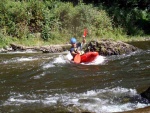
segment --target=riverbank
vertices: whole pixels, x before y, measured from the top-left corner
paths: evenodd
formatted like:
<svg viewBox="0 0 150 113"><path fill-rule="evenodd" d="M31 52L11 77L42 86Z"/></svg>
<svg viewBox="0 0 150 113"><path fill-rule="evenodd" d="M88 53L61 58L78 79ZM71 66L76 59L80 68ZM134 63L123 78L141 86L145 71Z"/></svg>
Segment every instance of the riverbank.
<svg viewBox="0 0 150 113"><path fill-rule="evenodd" d="M120 41L115 41L111 39L103 39L99 40L94 40L87 42L85 46L81 49L85 52L91 51L95 51L99 53L99 54L104 56L117 55L128 54L130 53L138 50L138 48L124 42ZM20 45L12 43L12 44L9 45L11 46L4 49L0 50L1 52L18 51L26 51L30 50L39 52L40 51L44 53L57 53L62 52L68 50L72 46L69 44L54 45L44 46L34 46L32 47Z"/></svg>
<svg viewBox="0 0 150 113"><path fill-rule="evenodd" d="M57 41L53 40L54 41L46 41L46 42L42 40L41 40L37 37L38 40L34 39L31 39L27 40L29 39L15 40L15 38L13 42L13 40L8 42L8 44L2 47L2 45L0 46L1 48L0 47L0 52L17 51L15 50L22 51L29 50L38 51L42 51L44 53L48 53L61 52L66 50L70 48L71 44L70 46L69 41L67 42L61 42L61 43ZM115 43L116 42L120 42L129 43L129 44L133 42L148 41L150 41L150 37L140 37L134 38L136 37L129 38L125 38L121 40L109 39L104 39L98 38L89 39L89 36L87 39L87 43L88 43L94 40L95 41L103 41L101 42L108 40L109 40L109 44L113 42ZM104 45L106 45L105 43ZM108 44L107 46L109 46Z"/></svg>

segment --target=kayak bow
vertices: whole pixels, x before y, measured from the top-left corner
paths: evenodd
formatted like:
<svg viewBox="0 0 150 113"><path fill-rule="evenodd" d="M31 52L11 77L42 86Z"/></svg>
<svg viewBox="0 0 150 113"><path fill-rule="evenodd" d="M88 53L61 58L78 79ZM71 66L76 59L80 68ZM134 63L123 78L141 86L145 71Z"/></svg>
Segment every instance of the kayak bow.
<svg viewBox="0 0 150 113"><path fill-rule="evenodd" d="M88 52L82 55L81 56L81 63L91 62L95 60L98 55L99 55L98 52Z"/></svg>

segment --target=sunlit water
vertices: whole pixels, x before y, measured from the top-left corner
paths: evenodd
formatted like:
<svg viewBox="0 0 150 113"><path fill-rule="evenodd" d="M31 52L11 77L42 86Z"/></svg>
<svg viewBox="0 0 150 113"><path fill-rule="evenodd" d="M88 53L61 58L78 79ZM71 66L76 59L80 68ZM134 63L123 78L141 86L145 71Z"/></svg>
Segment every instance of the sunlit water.
<svg viewBox="0 0 150 113"><path fill-rule="evenodd" d="M31 52L24 53L18 52L14 53L0 54L0 113L25 113L29 112L32 113L48 112L52 113L57 112L74 112L78 113L87 111L99 113L114 112L120 112L132 110L145 107L150 105L150 104L144 103L139 94L140 93L150 86L150 56L149 41L146 45L147 48L127 55L109 56L110 57L99 56L91 63L73 64L75 63L70 62L71 56L68 51L62 53L56 54L51 54L35 53ZM146 43L144 41L143 45Z"/></svg>

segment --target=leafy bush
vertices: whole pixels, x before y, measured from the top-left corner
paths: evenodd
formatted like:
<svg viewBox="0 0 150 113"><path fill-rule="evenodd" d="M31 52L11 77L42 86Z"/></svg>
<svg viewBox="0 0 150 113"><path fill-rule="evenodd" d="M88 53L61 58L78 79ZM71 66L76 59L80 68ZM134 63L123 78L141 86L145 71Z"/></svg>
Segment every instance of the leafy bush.
<svg viewBox="0 0 150 113"><path fill-rule="evenodd" d="M29 37L34 39L38 37L32 37L32 34L36 33L40 33L41 38L45 41L49 41L50 43L54 43L55 41L59 43L67 43L72 36L79 38L83 35L83 29L86 28L88 29L88 39L97 37L108 38L120 39L124 36L126 32L130 34L143 34L144 32L141 27L145 23L149 22L149 17L147 11L139 11L138 9L130 10L131 11L120 10L118 6L110 7L109 9L102 10L102 5L98 7L94 7L94 6L90 4L86 5L80 1L78 5L74 6L71 2L60 2L60 0L1 0L0 9L0 29L1 33L0 36L5 37L3 36L10 37L16 37L25 41L25 37L29 41ZM142 24L139 26L133 26L138 23ZM6 38L1 39L1 43L4 43L4 39ZM109 13L109 17L106 11L107 10ZM145 21L141 20L142 17ZM9 42L6 39L5 42Z"/></svg>

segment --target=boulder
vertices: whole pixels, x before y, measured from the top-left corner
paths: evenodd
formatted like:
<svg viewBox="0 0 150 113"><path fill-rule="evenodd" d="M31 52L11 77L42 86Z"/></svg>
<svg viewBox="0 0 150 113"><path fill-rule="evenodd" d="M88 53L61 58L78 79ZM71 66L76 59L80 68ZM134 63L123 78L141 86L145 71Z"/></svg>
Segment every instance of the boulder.
<svg viewBox="0 0 150 113"><path fill-rule="evenodd" d="M11 47L13 51L19 50L17 51L23 51L29 49L33 49L33 47L28 47L21 45L14 44L10 44Z"/></svg>
<svg viewBox="0 0 150 113"><path fill-rule="evenodd" d="M105 39L98 41L91 41L85 45L87 46L84 47L84 51L86 52L91 51L95 51L99 52L100 55L108 56L109 55L118 55L127 54L138 50L138 48L126 43L120 41L116 41Z"/></svg>
<svg viewBox="0 0 150 113"><path fill-rule="evenodd" d="M60 46L48 46L46 47L41 47L41 49L40 50L44 53L56 53L64 51L62 47Z"/></svg>
<svg viewBox="0 0 150 113"><path fill-rule="evenodd" d="M140 94L141 96L142 97L148 100L150 104L150 86L148 89Z"/></svg>

